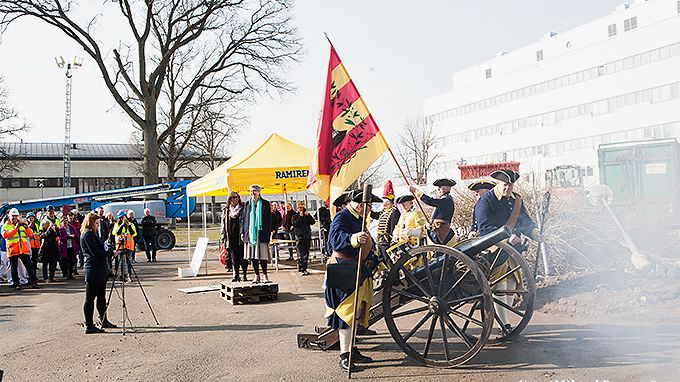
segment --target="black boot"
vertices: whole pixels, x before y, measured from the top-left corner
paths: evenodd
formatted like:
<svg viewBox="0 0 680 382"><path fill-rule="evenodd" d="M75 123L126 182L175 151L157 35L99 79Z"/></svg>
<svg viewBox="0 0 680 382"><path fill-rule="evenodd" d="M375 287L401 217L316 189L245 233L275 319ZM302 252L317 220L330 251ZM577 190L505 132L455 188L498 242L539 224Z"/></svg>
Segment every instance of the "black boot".
<svg viewBox="0 0 680 382"><path fill-rule="evenodd" d="M360 353L357 347L354 347L352 357L352 361L358 363L372 363L373 359Z"/></svg>
<svg viewBox="0 0 680 382"><path fill-rule="evenodd" d="M349 371L350 367L349 360L349 352L345 353L340 354L340 360L339 364L341 368L345 371ZM359 370L353 362L351 366L351 371L354 372L359 371Z"/></svg>
<svg viewBox="0 0 680 382"><path fill-rule="evenodd" d="M86 328L85 333L88 334L95 334L104 333L106 332L102 329L95 327L97 326L91 325L87 325Z"/></svg>

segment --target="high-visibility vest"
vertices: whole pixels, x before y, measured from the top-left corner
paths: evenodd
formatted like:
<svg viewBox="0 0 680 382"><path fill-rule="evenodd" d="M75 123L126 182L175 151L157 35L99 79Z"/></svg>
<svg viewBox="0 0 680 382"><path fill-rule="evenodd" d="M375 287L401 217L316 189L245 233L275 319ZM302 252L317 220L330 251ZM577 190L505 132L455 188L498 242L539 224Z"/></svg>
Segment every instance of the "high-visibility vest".
<svg viewBox="0 0 680 382"><path fill-rule="evenodd" d="M116 249L119 250L124 250L122 249L133 251L135 250L134 236L136 236L136 230L133 224L131 223L127 226L116 223L113 232L116 238Z"/></svg>
<svg viewBox="0 0 680 382"><path fill-rule="evenodd" d="M49 216L46 215L43 219L43 221L47 220L51 222L51 226L54 227L55 230L59 228L61 225L59 218L55 215L54 220L50 219Z"/></svg>
<svg viewBox="0 0 680 382"><path fill-rule="evenodd" d="M30 238L30 244L31 248L40 248L41 245L40 230L38 225L35 221L30 227L30 228L33 233L33 234Z"/></svg>
<svg viewBox="0 0 680 382"><path fill-rule="evenodd" d="M33 234L32 230L30 228L22 226L16 226L10 222L7 222L2 228L2 234L6 241L8 257L17 256L23 254L30 254L29 239Z"/></svg>

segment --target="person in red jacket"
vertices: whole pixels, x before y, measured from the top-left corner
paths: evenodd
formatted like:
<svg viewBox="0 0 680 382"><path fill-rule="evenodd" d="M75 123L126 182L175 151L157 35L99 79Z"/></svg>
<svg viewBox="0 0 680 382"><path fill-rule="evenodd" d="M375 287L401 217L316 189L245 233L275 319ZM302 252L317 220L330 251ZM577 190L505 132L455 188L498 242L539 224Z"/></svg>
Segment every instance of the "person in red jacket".
<svg viewBox="0 0 680 382"><path fill-rule="evenodd" d="M13 285L15 289L20 290L21 286L19 282L18 269L18 261L21 260L28 273L31 284L34 289L38 287L30 256L31 250L29 240L33 233L28 224L20 219L20 214L16 208L12 208L9 213L9 220L2 226L2 235L5 239L7 244L7 251L10 262Z"/></svg>

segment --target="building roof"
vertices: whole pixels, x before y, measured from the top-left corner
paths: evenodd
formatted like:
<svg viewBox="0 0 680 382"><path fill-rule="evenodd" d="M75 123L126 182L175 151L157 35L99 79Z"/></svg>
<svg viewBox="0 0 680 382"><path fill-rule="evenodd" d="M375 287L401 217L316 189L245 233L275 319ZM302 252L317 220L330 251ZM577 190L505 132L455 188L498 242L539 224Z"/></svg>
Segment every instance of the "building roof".
<svg viewBox="0 0 680 382"><path fill-rule="evenodd" d="M72 160L100 160L104 159L115 160L142 160L143 157L140 146L132 144L98 144L72 143L70 154ZM29 160L61 160L63 157L64 147L64 143L40 143L18 142L0 142L0 150L2 150L8 155Z"/></svg>
<svg viewBox="0 0 680 382"><path fill-rule="evenodd" d="M72 160L130 160L143 161L142 146L133 144L102 144L80 143L71 143L70 155ZM19 142L0 142L0 152L12 157L17 157L24 160L63 160L64 143L41 143ZM193 150L185 148L184 153L185 157L199 158L200 154ZM227 156L219 156L215 159L220 162L229 159ZM161 149L161 159L164 157Z"/></svg>

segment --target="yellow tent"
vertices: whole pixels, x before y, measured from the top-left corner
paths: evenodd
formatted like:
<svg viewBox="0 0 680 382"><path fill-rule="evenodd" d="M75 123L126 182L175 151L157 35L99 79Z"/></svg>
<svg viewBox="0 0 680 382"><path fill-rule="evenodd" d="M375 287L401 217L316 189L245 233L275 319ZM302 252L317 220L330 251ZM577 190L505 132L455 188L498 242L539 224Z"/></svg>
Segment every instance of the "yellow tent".
<svg viewBox="0 0 680 382"><path fill-rule="evenodd" d="M310 163L312 155L311 150L288 140L276 134L272 134L254 150L236 155L203 177L191 183L187 187L188 196L219 196L226 195L231 191L236 191L240 193L248 193L248 187L252 184L261 185L263 194L277 194L290 193L305 190Z"/></svg>

